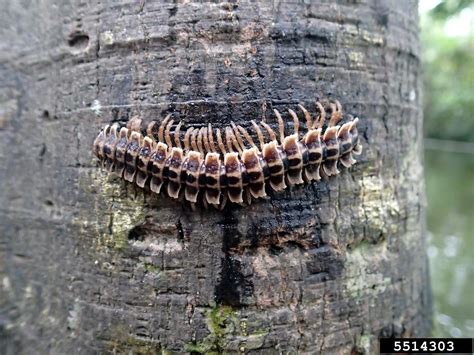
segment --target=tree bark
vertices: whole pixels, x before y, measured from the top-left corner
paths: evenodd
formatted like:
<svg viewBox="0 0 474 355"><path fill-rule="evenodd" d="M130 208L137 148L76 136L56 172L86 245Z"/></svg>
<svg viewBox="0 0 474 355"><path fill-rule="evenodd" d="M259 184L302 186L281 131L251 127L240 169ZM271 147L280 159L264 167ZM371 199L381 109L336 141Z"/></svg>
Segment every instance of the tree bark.
<svg viewBox="0 0 474 355"><path fill-rule="evenodd" d="M416 3L412 1L266 2L211 2L91 1L3 1L2 5L0 53L0 142L2 191L0 197L0 259L0 346L8 354L124 352L145 353L225 352L230 353L375 353L379 336L420 336L429 334L431 305L425 246L421 148L422 132L420 57ZM294 187L248 206L219 210L191 210L180 202L148 194L107 176L98 166L90 148L100 128L111 121L126 121L134 115L159 119L172 112L196 127L211 122L217 126L261 117L262 102L284 111L300 102L311 106L316 96L340 99L345 111L359 117L364 152L355 166L326 181Z"/></svg>

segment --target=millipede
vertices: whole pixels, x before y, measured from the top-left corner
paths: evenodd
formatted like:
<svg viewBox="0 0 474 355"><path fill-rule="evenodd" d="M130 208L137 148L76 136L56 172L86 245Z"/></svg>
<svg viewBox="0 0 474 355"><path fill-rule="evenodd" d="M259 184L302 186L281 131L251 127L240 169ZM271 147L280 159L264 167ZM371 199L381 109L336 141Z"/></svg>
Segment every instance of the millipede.
<svg viewBox="0 0 474 355"><path fill-rule="evenodd" d="M228 201L238 204L250 204L252 200L266 197L270 188L278 193L290 186L317 181L339 174L339 167L349 168L356 163L353 155L360 155L362 151L357 126L359 119L347 114L344 118L341 104L336 100L324 100L315 102L315 115L311 114L303 105L298 104L296 111L288 109L289 120L285 120L277 109L273 110L276 120L274 129L267 121L265 115L259 120L250 120L251 130L233 122L224 127L216 128L209 124L201 128L191 127L183 130L183 121L175 122L170 113L161 121L152 121L147 125L143 125L143 119L136 117L130 119L124 127L117 122L103 127L94 142L94 152L106 170L141 188L149 188L155 195L164 192L173 199L184 199L194 206L200 201L206 206L210 205L222 209ZM300 131L300 121L297 112L301 112L305 120L305 132ZM286 129L292 128L291 135Z"/></svg>

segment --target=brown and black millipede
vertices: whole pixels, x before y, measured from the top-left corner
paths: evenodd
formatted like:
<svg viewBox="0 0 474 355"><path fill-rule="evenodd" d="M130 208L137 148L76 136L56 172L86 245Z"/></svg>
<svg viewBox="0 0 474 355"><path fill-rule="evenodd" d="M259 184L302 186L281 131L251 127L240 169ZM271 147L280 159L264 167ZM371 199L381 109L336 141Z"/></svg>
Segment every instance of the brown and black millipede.
<svg viewBox="0 0 474 355"><path fill-rule="evenodd" d="M252 199L266 197L266 184L276 191L282 191L288 186L320 180L322 176L328 177L339 173L338 164L348 168L356 162L352 155L359 155L362 151L357 128L358 118L348 117L347 122L340 124L343 119L342 108L337 100L316 101L317 115L313 118L304 106L297 105L305 119L305 134L300 133L300 123L297 113L291 109L287 110L293 122L293 134L285 135L286 124L279 111L273 109L278 125L278 133L263 119L258 122L251 120L255 135L251 135L245 128L232 122L224 128L213 128L211 124L201 128L190 127L181 135L182 121L176 124L170 115L160 122L153 121L148 124L146 131L142 132L142 119L132 118L125 128L116 123L104 127L94 142L94 151L107 170L142 188L147 186L158 195L166 184L166 193L175 200L182 196L193 205L201 199L205 205L209 204L222 208L228 200L234 203L250 203ZM330 118L326 124L326 115Z"/></svg>

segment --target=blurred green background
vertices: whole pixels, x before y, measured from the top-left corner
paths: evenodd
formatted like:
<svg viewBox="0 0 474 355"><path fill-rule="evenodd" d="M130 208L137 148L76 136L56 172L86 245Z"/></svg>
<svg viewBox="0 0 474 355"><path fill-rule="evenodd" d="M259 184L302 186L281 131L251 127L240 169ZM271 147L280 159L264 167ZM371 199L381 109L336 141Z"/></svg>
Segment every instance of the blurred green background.
<svg viewBox="0 0 474 355"><path fill-rule="evenodd" d="M435 311L433 336L474 337L474 98L474 0L421 0L419 4L420 10L423 53L424 87L425 166L427 201L428 254L430 259L432 285Z"/></svg>

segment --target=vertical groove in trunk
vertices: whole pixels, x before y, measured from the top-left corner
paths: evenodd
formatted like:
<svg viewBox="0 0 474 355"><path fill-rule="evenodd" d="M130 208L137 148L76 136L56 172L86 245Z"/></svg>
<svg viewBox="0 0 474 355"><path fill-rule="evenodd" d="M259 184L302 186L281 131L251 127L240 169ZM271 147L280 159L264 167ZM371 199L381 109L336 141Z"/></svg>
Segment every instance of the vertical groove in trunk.
<svg viewBox="0 0 474 355"><path fill-rule="evenodd" d="M2 182L0 218L0 346L11 353L25 353L117 351L156 352L226 352L371 353L377 351L377 336L426 336L430 328L430 297L425 249L421 150L422 126L417 5L408 1L381 3L377 1L299 4L281 2L245 3L171 3L128 0L118 5L111 1L92 2L30 3L2 1L0 39L0 152L3 163L0 172ZM188 124L225 126L231 120L248 127L250 118L260 118L263 101L283 112L301 102L312 108L316 97L339 98L346 112L359 116L364 153L354 167L327 181L294 187L248 206L216 211L190 209L168 198L156 197L107 176L97 166L90 147L100 127L111 121L125 121L135 115L158 119L171 112Z"/></svg>

